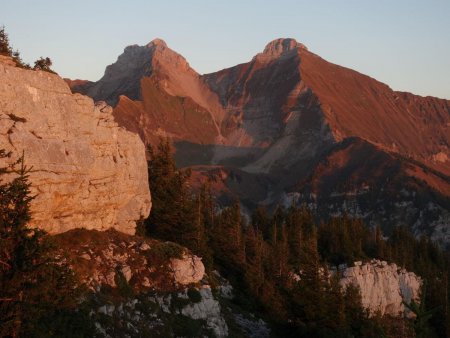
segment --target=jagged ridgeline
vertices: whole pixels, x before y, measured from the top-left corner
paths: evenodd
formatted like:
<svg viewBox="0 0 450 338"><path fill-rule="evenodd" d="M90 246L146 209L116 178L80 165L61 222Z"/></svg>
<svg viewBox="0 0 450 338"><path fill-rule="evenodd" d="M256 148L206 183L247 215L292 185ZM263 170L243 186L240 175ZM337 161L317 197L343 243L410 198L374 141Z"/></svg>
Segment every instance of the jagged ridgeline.
<svg viewBox="0 0 450 338"><path fill-rule="evenodd" d="M379 81L357 72L328 62L293 39L278 39L271 42L249 62L208 74L200 75L190 67L186 59L171 49L161 40L157 39L144 46L128 46L115 62L106 68L104 76L98 82L68 81L73 91L83 93L97 100L105 100L114 107L113 114L118 124L138 134L146 144L158 145L160 136L167 136L175 142L177 166L192 168L192 185L200 186L205 180L212 179L214 192L223 204L228 206L236 195L246 209L252 210L259 204L288 206L294 201L308 204L318 218L347 213L364 219L367 224L380 226L389 235L395 226L407 225L415 235L425 234L447 246L450 220L450 113L450 101L395 91Z"/></svg>
<svg viewBox="0 0 450 338"><path fill-rule="evenodd" d="M13 55L4 29L0 35L0 54L0 309L0 335L16 337L445 337L449 334L448 297L448 254L442 249L446 243L448 166L446 142L447 101L394 92L386 86L353 71L327 63L290 38L273 41L248 63L201 77L160 39L145 46L130 46L98 83L64 80L50 71L45 58L32 71ZM364 121L383 118L399 118L386 124L386 134L367 126ZM417 142L392 126L391 122L418 129ZM427 120L426 125L404 113L404 108ZM364 87L364 99L353 94ZM366 116L355 122L354 113ZM436 139L423 143L431 133ZM440 247L427 236L440 241Z"/></svg>

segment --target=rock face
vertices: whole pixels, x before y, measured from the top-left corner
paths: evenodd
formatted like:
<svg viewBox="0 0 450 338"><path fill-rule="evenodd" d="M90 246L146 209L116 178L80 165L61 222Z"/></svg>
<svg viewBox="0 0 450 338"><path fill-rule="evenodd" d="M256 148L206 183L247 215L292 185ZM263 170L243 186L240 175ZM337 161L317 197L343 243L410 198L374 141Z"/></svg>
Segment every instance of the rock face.
<svg viewBox="0 0 450 338"><path fill-rule="evenodd" d="M219 302L215 299L209 286L204 286L199 290L199 294L201 298L200 302L190 304L183 308L180 312L184 315L195 320L201 319L206 320L208 327L212 329L217 337L228 337L228 328L226 323L222 315L220 306ZM185 293L183 296L188 299L188 295Z"/></svg>
<svg viewBox="0 0 450 338"><path fill-rule="evenodd" d="M58 76L47 72L24 70L0 63L0 147L12 152L14 156L24 155L26 165L33 168L30 173L32 192L36 197L32 203L32 225L39 227L53 234L64 232L73 228L82 228L102 230L113 228L126 233L134 233L136 221L149 215L151 205L144 145L137 135L131 133L118 126L112 115L112 108L103 103L94 104L91 98L78 94L73 95L65 82Z"/></svg>
<svg viewBox="0 0 450 338"><path fill-rule="evenodd" d="M199 74L193 70L182 56L172 50L161 39L156 39L144 46L133 45L126 47L123 53L114 64L108 66L103 77L99 81L94 83L90 82L86 83L68 81L74 91L88 95L96 101L103 100L116 107L114 115L119 124L134 132L138 133L146 143L157 143L160 136L168 136L175 139L192 141L198 143L215 143L220 137L220 124L224 113L216 94L212 92L202 80Z"/></svg>
<svg viewBox="0 0 450 338"><path fill-rule="evenodd" d="M402 303L405 302L409 304L411 300L420 301L420 289L422 282L421 278L412 273L400 268L395 264L389 264L385 261L373 260L369 263L355 262L355 266L346 268L343 272L343 277L340 282L344 288L350 284L357 286L361 290L362 305L366 308L373 314L379 311L382 315L386 314L396 316L400 314L411 315Z"/></svg>
<svg viewBox="0 0 450 338"><path fill-rule="evenodd" d="M190 299L187 290L169 294L154 292L139 295L120 303L114 302L101 303L103 299L97 302L101 305L91 311L92 315L100 332L106 337L138 337L142 336L157 337L175 337L186 336L186 323L191 323L190 336L199 337L228 337L229 329L220 303L214 296L209 285L205 285L198 289L190 288L198 294L198 298L194 301Z"/></svg>

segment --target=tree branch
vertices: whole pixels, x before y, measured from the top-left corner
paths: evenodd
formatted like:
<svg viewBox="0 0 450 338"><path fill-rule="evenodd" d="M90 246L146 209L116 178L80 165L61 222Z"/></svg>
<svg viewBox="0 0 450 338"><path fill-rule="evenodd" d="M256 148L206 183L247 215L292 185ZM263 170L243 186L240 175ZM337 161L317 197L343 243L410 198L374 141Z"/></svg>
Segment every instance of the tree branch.
<svg viewBox="0 0 450 338"><path fill-rule="evenodd" d="M0 264L4 264L2 265L9 267L7 268L11 268L11 265L1 260L0 259Z"/></svg>

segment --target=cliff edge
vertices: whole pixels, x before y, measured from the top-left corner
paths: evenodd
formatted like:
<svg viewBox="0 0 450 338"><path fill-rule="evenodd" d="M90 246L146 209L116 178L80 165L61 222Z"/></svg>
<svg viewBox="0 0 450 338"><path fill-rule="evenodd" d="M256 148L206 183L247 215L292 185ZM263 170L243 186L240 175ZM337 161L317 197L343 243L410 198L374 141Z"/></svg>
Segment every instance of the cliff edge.
<svg viewBox="0 0 450 338"><path fill-rule="evenodd" d="M8 161L13 162L20 156L24 155L26 165L32 169L29 175L32 186L31 194L36 196L32 203L32 225L43 229L52 234L61 233L74 228L81 228L101 230L112 228L125 233L134 234L136 221L149 215L151 207L151 198L148 185L147 168L144 145L138 136L118 126L112 115L112 108L103 103L94 104L91 98L78 94L72 94L67 84L59 76L47 72L26 70L14 67L10 63L0 60L0 148L12 152L12 157ZM0 167L6 164L0 162Z"/></svg>

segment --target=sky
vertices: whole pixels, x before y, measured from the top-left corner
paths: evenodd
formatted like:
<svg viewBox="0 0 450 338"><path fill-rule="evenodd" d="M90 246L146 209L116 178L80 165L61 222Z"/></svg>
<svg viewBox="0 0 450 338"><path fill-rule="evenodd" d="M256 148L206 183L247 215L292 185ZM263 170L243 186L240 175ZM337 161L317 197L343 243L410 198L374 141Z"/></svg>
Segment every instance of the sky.
<svg viewBox="0 0 450 338"><path fill-rule="evenodd" d="M143 46L155 38L164 39L169 47L184 56L193 68L200 73L208 73L249 61L256 54L262 51L267 43L278 37L291 37L306 45L308 49L329 61L353 69L382 81L395 90L408 91L421 95L429 95L450 99L450 0L310 0L306 1L296 0L228 0L224 1L204 0L146 0L40 0L0 0L0 25L4 25L14 48L19 50L24 60L31 63L41 56L49 56L53 61L55 70L63 77L96 80L100 79L107 65L113 63L127 45L138 44Z"/></svg>

